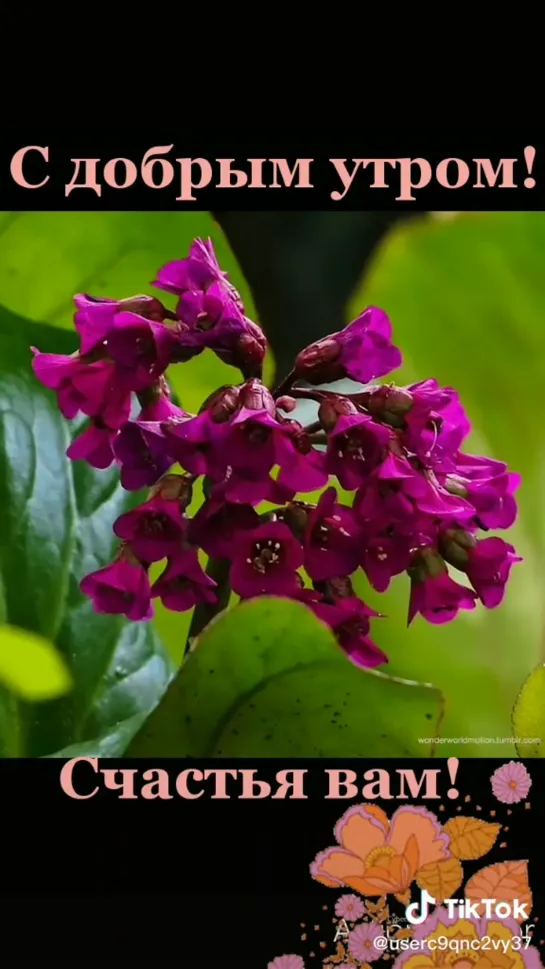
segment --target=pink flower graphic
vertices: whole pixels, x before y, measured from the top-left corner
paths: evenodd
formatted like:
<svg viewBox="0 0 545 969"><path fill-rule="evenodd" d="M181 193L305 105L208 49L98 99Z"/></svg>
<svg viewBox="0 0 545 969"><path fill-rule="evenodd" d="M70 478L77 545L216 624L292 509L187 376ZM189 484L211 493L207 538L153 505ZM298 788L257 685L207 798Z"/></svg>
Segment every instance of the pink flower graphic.
<svg viewBox="0 0 545 969"><path fill-rule="evenodd" d="M362 962L372 962L381 958L384 950L383 948L378 948L375 943L378 938L384 938L384 932L381 926L375 923L370 922L358 925L349 935L349 941L348 946L351 954L358 960Z"/></svg>
<svg viewBox="0 0 545 969"><path fill-rule="evenodd" d="M531 778L525 766L520 762L512 761L496 769L491 778L492 789L496 799L505 804L512 804L517 803L526 798L530 789L532 782Z"/></svg>
<svg viewBox="0 0 545 969"><path fill-rule="evenodd" d="M363 902L359 897L353 894L343 894L338 900L335 907L335 913L339 918L351 921L357 921L363 916L365 909Z"/></svg>
<svg viewBox="0 0 545 969"><path fill-rule="evenodd" d="M268 964L267 969L305 969L304 961L300 956L292 954L276 957L273 961Z"/></svg>
<svg viewBox="0 0 545 969"><path fill-rule="evenodd" d="M525 946L519 925L512 918L476 918L460 919L456 913L450 916L445 908L437 907L432 915L414 929L413 941L421 946L419 951L407 950L394 961L393 969L451 969L455 965L459 969L504 969L509 963L509 969L543 969L538 948L533 945ZM458 952L449 946L454 943L458 944ZM462 950L460 944L463 940L468 947ZM469 959L472 952L477 956Z"/></svg>

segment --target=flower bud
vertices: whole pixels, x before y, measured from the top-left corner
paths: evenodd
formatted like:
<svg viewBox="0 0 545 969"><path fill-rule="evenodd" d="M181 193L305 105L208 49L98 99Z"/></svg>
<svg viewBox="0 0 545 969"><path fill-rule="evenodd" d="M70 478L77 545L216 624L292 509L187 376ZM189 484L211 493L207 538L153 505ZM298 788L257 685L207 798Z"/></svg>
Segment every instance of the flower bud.
<svg viewBox="0 0 545 969"><path fill-rule="evenodd" d="M357 407L348 398L338 395L330 395L321 401L318 411L318 418L322 426L326 432L332 431L335 427L339 418L343 416L353 415L359 413Z"/></svg>
<svg viewBox="0 0 545 969"><path fill-rule="evenodd" d="M239 405L239 400L240 388L232 385L224 385L214 392L204 401L199 410L199 415L205 411L209 411L212 420L216 423L224 423L229 420L236 410Z"/></svg>
<svg viewBox="0 0 545 969"><path fill-rule="evenodd" d="M463 483L462 480L453 475L448 475L443 486L445 491L452 495L463 498L468 498L468 492Z"/></svg>
<svg viewBox="0 0 545 969"><path fill-rule="evenodd" d="M370 415L376 420L396 428L402 428L404 424L404 417L411 409L413 405L413 396L406 390L392 384L379 387L368 392L364 392L355 399L360 403L360 397Z"/></svg>
<svg viewBox="0 0 545 969"><path fill-rule="evenodd" d="M118 301L117 308L119 312L132 312L152 321L161 322L165 319L176 319L175 314L164 307L162 303L154 297L143 295L138 295Z"/></svg>
<svg viewBox="0 0 545 969"><path fill-rule="evenodd" d="M309 514L313 506L307 503L295 501L288 504L282 511L279 517L290 529L296 538L302 541L306 528Z"/></svg>
<svg viewBox="0 0 545 969"><path fill-rule="evenodd" d="M329 383L341 379L346 376L346 370L339 362L341 346L334 337L326 337L325 339L315 342L300 352L296 359L294 370L295 375L311 384Z"/></svg>
<svg viewBox="0 0 545 969"><path fill-rule="evenodd" d="M276 411L276 405L273 397L271 393L262 383L259 379L255 378L247 381L240 389L239 406L256 411L265 410L273 417L275 417Z"/></svg>
<svg viewBox="0 0 545 969"><path fill-rule="evenodd" d="M433 578L448 571L447 567L445 563L435 547L422 547L416 551L414 555L410 566L407 571L412 581L422 582L429 578Z"/></svg>
<svg viewBox="0 0 545 969"><path fill-rule="evenodd" d="M180 506L180 510L185 510L191 502L192 498L193 486L194 478L190 475L167 474L150 490L150 498L158 496L167 501L178 501Z"/></svg>
<svg viewBox="0 0 545 969"><path fill-rule="evenodd" d="M313 448L311 439L307 431L298 421L291 419L281 419L282 426L286 429L290 436L293 445L300 454L309 454Z"/></svg>
<svg viewBox="0 0 545 969"><path fill-rule="evenodd" d="M477 541L470 533L462 529L451 528L442 532L439 539L439 546L442 554L445 560L454 567L463 571L469 560L469 550L476 547Z"/></svg>
<svg viewBox="0 0 545 969"><path fill-rule="evenodd" d="M267 342L264 334L256 325L246 320L247 328L239 337L234 347L224 350L216 349L216 355L226 364L238 368L246 379L261 377L263 364L267 348Z"/></svg>
<svg viewBox="0 0 545 969"><path fill-rule="evenodd" d="M286 413L290 413L294 411L297 407L297 403L296 399L288 395L284 395L277 400L277 407L286 412Z"/></svg>
<svg viewBox="0 0 545 969"><path fill-rule="evenodd" d="M342 599L354 597L354 592L352 583L349 577L336 577L322 582L315 582L314 586L316 590L323 594L324 598L327 603L333 604Z"/></svg>

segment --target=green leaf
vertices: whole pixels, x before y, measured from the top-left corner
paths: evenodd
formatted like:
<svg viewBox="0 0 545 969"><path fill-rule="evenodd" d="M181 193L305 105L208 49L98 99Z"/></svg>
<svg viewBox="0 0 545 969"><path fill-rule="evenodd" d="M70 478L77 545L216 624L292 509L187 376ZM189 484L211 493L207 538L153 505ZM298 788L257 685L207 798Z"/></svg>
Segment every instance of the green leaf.
<svg viewBox="0 0 545 969"><path fill-rule="evenodd" d="M98 212L32 212L0 213L0 291L2 304L14 312L73 332L73 294L84 292L97 296L120 298L142 293L156 296L173 308L175 298L150 286L159 268L168 261L184 258L195 236L212 237L221 264L241 293L250 315L255 319L250 292L222 231L207 212ZM196 410L206 397L220 385L241 379L239 373L220 362L212 352L206 352L186 366L172 367L168 376L185 409ZM154 625L175 660L180 660L189 629L190 613L172 615L158 603ZM54 341L52 347L61 353Z"/></svg>
<svg viewBox="0 0 545 969"><path fill-rule="evenodd" d="M442 709L441 695L433 687L395 680L378 672L359 670L345 657L328 628L316 619L307 606L288 600L264 598L246 602L219 617L207 627L162 701L130 746L127 756L218 757L324 757L423 756L431 754L431 738L436 737Z"/></svg>
<svg viewBox="0 0 545 969"><path fill-rule="evenodd" d="M42 637L8 625L1 625L0 630L0 681L14 693L26 700L35 701L54 699L68 692L73 684L65 663L53 645Z"/></svg>
<svg viewBox="0 0 545 969"><path fill-rule="evenodd" d="M516 701L513 712L513 731L518 741L517 748L520 758L545 758L545 664L540 664L531 674L525 683Z"/></svg>
<svg viewBox="0 0 545 969"><path fill-rule="evenodd" d="M4 752L9 755L12 736L23 737L18 749L22 755L39 756L50 754L68 745L119 734L119 742L111 754L121 754L128 739L118 728L136 717L154 708L167 686L172 670L168 656L151 624L129 624L119 617L98 616L78 588L83 575L110 562L115 545L111 526L117 516L140 499L121 490L116 470L96 472L82 464L72 464L64 455L70 440L70 427L59 413L54 395L42 387L31 372L31 344L46 352L72 352L77 344L74 334L33 323L0 307L0 620L41 636L55 644L69 666L74 686L67 697L29 708L7 696L0 697Z"/></svg>
<svg viewBox="0 0 545 969"><path fill-rule="evenodd" d="M419 617L407 630L408 579L397 577L386 594L376 595L361 578L357 587L370 604L389 617L372 631L379 645L389 654L391 672L402 677L431 680L445 695L446 705L441 756L508 757L516 754L510 718L517 694L533 668L545 658L543 611L543 577L545 557L545 428L542 390L545 383L545 274L542 267L545 248L545 213L466 213L449 220L415 219L395 232L380 250L369 275L350 306L350 319L373 303L385 309L393 322L394 340L404 354L404 367L391 376L399 384L432 377L458 390L473 425L473 435L464 449L505 461L524 478L518 496L520 512L517 526L502 534L525 560L514 567L503 604L498 609L461 613L450 625L432 626Z"/></svg>

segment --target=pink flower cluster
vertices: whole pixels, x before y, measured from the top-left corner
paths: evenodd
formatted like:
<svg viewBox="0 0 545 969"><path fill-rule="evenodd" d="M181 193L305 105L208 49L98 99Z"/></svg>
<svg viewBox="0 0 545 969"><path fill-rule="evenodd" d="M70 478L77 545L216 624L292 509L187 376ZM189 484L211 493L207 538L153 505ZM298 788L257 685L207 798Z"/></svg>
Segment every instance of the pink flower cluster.
<svg viewBox="0 0 545 969"><path fill-rule="evenodd" d="M407 571L411 580L409 622L418 613L432 623L448 622L462 609L473 609L478 599L489 609L500 604L513 562L520 561L513 547L498 537L479 537L479 533L512 526L517 513L514 495L520 479L501 462L464 453L461 447L471 428L455 391L431 379L405 387L369 383L401 365L401 354L391 341L391 324L384 311L371 306L344 329L302 350L288 378L272 393L262 382L262 367L267 347L263 332L247 316L240 297L219 266L211 241L194 241L187 258L162 266L153 285L177 297L176 308L169 311L156 297L138 296L118 301L77 295L74 322L81 342L72 357L42 353L33 347L36 378L56 393L60 411L69 420L82 412L90 424L68 449L68 456L102 470L116 463L125 490L151 489L143 505L121 516L112 526L121 544L115 562L85 577L80 586L99 612L123 614L133 620L150 619L157 597L170 610L181 611L216 600L217 584L202 568L198 550L229 563L229 586L242 600L268 594L301 600L334 631L345 652L360 666L378 666L388 659L369 636L371 618L379 616L355 594L350 577L361 567L374 589L384 592L393 577ZM171 364L186 363L207 348L241 372L241 383L218 388L195 415L174 404L165 374ZM305 427L292 416L299 398L311 398L318 406L317 420ZM359 393L344 396L322 386L346 377L365 385ZM205 501L193 518L187 515L196 479L203 478ZM153 563L167 561L160 577L151 586L148 573ZM467 575L470 585L461 584L449 575L449 564ZM343 501L331 478L354 499ZM322 490L317 505L303 496ZM257 509L264 501L276 507L265 513Z"/></svg>

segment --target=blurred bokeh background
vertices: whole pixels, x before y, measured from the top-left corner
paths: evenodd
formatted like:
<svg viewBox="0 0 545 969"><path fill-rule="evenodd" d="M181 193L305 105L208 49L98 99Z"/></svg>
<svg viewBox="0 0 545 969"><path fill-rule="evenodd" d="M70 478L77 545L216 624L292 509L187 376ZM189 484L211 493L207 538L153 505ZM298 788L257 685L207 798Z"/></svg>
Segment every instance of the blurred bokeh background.
<svg viewBox="0 0 545 969"><path fill-rule="evenodd" d="M420 618L407 630L408 579L398 577L387 594L379 597L361 584L362 595L389 617L376 628L375 639L390 656L390 673L439 686L447 700L442 735L457 739L438 751L440 755L509 756L516 752L511 744L479 744L470 738L511 737L511 709L522 684L545 653L542 585L545 562L545 431L542 388L545 369L545 213L423 214L400 218L391 213L88 213L0 213L0 305L24 318L59 328L72 328L72 295L78 292L121 298L154 291L149 284L161 264L184 256L194 236L212 237L220 262L244 297L249 313L266 329L280 373L286 372L295 353L311 341L339 328L372 303L384 309L393 321L395 343L403 350L404 366L392 377L400 384L431 377L459 390L474 428L467 450L504 460L523 476L519 521L507 537L525 559L513 572L505 601L498 610L463 614L447 627L431 627ZM207 353L168 375L183 406L194 410L215 387L239 376ZM187 635L188 617L159 611L154 622L174 661L179 661Z"/></svg>

